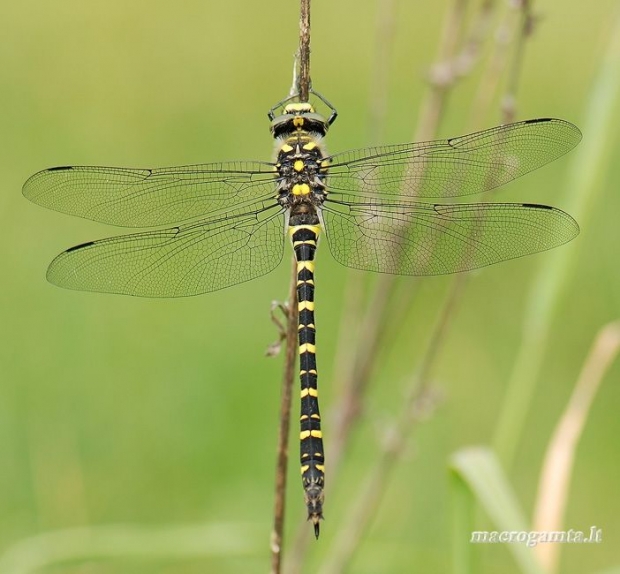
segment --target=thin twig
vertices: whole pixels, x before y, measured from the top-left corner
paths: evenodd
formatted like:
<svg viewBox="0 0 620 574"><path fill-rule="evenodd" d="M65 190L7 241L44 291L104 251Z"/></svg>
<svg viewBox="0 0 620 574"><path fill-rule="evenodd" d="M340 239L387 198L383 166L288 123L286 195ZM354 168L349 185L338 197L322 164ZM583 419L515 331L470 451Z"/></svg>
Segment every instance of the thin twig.
<svg viewBox="0 0 620 574"><path fill-rule="evenodd" d="M396 0L379 0L377 7L376 23L375 54L371 73L369 110L370 114L369 124L370 128L370 145L376 145L382 138L387 110L388 91L389 81L390 59L394 44L394 31L396 19Z"/></svg>
<svg viewBox="0 0 620 574"><path fill-rule="evenodd" d="M520 29L516 41L514 58L509 73L507 89L502 104L503 119L505 124L514 121L516 114L516 96L524 58L525 45L533 32L535 21L532 9L533 0L520 0Z"/></svg>
<svg viewBox="0 0 620 574"><path fill-rule="evenodd" d="M310 85L310 0L301 0L300 19L300 33L299 56L299 100L306 103L309 99Z"/></svg>
<svg viewBox="0 0 620 574"><path fill-rule="evenodd" d="M508 50L511 38L511 31L515 26L513 19L514 11L508 9L503 18L491 33L494 40L492 51L485 66L472 103L470 119L468 126L469 130L479 129L481 120L490 109L494 108L493 103L497 96L503 71L507 68ZM494 8L493 4L497 4L497 0L485 2L489 11L489 19L491 15L490 10ZM511 92L509 87L507 93L517 93ZM505 115L502 121L506 121Z"/></svg>
<svg viewBox="0 0 620 574"><path fill-rule="evenodd" d="M288 459L288 441L290 426L292 390L295 373L297 325L297 275L296 262L293 257L292 273L288 301L287 325L286 334L286 349L281 394L280 421L278 436L276 473L275 483L274 522L271 540L272 564L271 569L272 574L277 574L281 573L283 535L285 511L285 501Z"/></svg>
<svg viewBox="0 0 620 574"><path fill-rule="evenodd" d="M282 551L285 509L285 501L288 460L288 441L290 426L292 390L297 351L298 319L297 292L297 268L295 256L293 258L288 303L286 338L286 352L282 384L281 407L276 474L274 513L274 525L271 538L272 566L271 570L272 574L280 574L282 567ZM293 74L293 87L296 84L299 101L308 102L310 87L310 0L300 0L300 35L299 50L296 56Z"/></svg>
<svg viewBox="0 0 620 574"><path fill-rule="evenodd" d="M465 13L468 0L455 0L452 8L448 11L441 37L437 59L431 70L429 79L430 85L430 90L423 104L418 120L414 141L425 141L434 137L437 132L441 118L445 109L447 95L459 78L455 73L455 57L458 52L458 47L462 38L465 21Z"/></svg>

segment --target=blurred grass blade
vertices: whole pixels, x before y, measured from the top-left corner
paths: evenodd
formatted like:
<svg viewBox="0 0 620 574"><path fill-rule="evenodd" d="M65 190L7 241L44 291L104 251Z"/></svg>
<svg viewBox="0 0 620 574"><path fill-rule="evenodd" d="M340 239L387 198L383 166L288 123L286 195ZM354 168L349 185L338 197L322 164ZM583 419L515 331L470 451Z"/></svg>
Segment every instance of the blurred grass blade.
<svg viewBox="0 0 620 574"><path fill-rule="evenodd" d="M212 523L204 525L155 528L125 525L120 525L70 529L49 532L23 540L8 548L0 558L0 574L29 574L57 565L85 561L119 559L162 560L195 560L201 558L246 556L260 553L260 547L250 541L261 540L257 531L246 525L229 523Z"/></svg>
<svg viewBox="0 0 620 574"><path fill-rule="evenodd" d="M556 427L547 449L540 478L537 499L534 512L533 529L537 531L557 531L562 530L565 511L576 450L588 417L591 406L604 376L616 357L620 348L620 322L614 322L604 326L599 333L587 358L566 408ZM561 548L561 544L541 544L536 547L536 554L547 572L557 572Z"/></svg>
<svg viewBox="0 0 620 574"><path fill-rule="evenodd" d="M544 257L544 263L533 282L525 311L520 346L499 417L495 440L496 451L507 468L511 466L531 403L541 366L547 350L550 331L557 307L570 274L572 263L578 251L577 244L550 252ZM563 207L584 227L588 225L588 216L601 191L601 182L610 166L609 158L614 157L613 139L617 137L617 122L613 120L620 90L620 9L617 9L610 31L609 41L589 103L582 127L584 135L582 143L573 154L566 185L566 201L562 202Z"/></svg>
<svg viewBox="0 0 620 574"><path fill-rule="evenodd" d="M483 447L471 447L457 451L452 455L450 465L451 469L467 486L471 491L474 497L492 521L494 531L505 532L525 532L529 530L529 526L521 509L515 493L496 456L490 449ZM543 574L532 549L524 543L513 542L505 545L519 566L519 571L525 574ZM456 534L470 540L473 531L465 531Z"/></svg>
<svg viewBox="0 0 620 574"><path fill-rule="evenodd" d="M454 508L453 517L452 551L453 574L475 574L476 570L473 563L473 547L468 536L464 536L464 533L468 533L475 530L473 519L474 513L474 504L475 500L467 484L459 473L455 472L450 472L450 486L452 502Z"/></svg>

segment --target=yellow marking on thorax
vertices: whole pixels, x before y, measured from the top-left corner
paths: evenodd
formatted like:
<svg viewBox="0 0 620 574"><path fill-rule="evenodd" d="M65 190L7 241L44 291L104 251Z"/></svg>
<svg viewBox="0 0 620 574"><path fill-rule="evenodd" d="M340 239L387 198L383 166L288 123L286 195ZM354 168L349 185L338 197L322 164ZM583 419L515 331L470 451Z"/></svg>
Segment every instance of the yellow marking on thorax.
<svg viewBox="0 0 620 574"><path fill-rule="evenodd" d="M324 472L324 465L320 464L315 464L315 468L320 471L323 472ZM321 454L319 453L318 453L319 455Z"/></svg>
<svg viewBox="0 0 620 574"><path fill-rule="evenodd" d="M299 172L303 171L304 167L304 162L301 160L296 160L293 166L295 171Z"/></svg>
<svg viewBox="0 0 620 574"><path fill-rule="evenodd" d="M292 190L292 194L296 196L309 195L311 190L308 184L302 183L304 184L297 184L293 185Z"/></svg>
<svg viewBox="0 0 620 574"><path fill-rule="evenodd" d="M300 117L295 117L293 120L293 125L298 128L302 128L304 124L304 118L299 116Z"/></svg>
<svg viewBox="0 0 620 574"><path fill-rule="evenodd" d="M308 396L314 397L318 397L318 393L317 389L313 388L306 388L301 390L301 398L304 398Z"/></svg>
<svg viewBox="0 0 620 574"><path fill-rule="evenodd" d="M293 102L286 105L284 109L284 113L288 114L292 112L307 112L314 113L314 108L311 103L305 102Z"/></svg>
<svg viewBox="0 0 620 574"><path fill-rule="evenodd" d="M312 141L309 141L308 143L303 146L303 149L307 151L311 151L317 147L317 146L316 142Z"/></svg>
<svg viewBox="0 0 620 574"><path fill-rule="evenodd" d="M301 474L304 474L310 468L309 465L302 465L301 468Z"/></svg>
<svg viewBox="0 0 620 574"><path fill-rule="evenodd" d="M280 151L285 152L283 153L288 153L292 152L294 148L290 145L286 143L281 146Z"/></svg>

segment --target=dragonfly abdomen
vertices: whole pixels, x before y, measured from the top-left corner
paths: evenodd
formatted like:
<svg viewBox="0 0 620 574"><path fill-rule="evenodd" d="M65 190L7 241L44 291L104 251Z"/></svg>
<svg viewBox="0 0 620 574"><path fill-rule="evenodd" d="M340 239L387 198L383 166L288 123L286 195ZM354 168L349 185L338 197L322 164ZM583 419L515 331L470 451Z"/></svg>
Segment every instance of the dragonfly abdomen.
<svg viewBox="0 0 620 574"><path fill-rule="evenodd" d="M302 480L308 512L308 519L313 522L316 538L319 534L319 522L322 518L324 475L324 455L318 399L315 336L316 332L314 316L314 260L320 229L319 225L291 225L289 229L297 262L297 286L299 325L298 329L300 365L301 401L300 432L300 456Z"/></svg>

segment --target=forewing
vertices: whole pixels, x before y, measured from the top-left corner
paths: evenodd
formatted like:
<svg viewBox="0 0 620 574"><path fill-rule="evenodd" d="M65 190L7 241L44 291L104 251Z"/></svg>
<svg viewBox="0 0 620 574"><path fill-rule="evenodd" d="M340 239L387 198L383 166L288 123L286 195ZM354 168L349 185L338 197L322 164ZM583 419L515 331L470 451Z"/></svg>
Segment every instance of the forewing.
<svg viewBox="0 0 620 574"><path fill-rule="evenodd" d="M272 164L257 162L228 162L154 169L130 169L111 167L76 166L51 168L37 173L27 180L23 188L23 195L35 203L57 211L109 224L127 227L151 227L181 222L215 213L275 195L274 168Z"/></svg>
<svg viewBox="0 0 620 574"><path fill-rule="evenodd" d="M276 206L266 206L255 213L236 213L219 219L163 230L114 237L84 244L63 252L52 261L46 275L50 282L61 287L78 290L113 293L149 297L179 297L196 295L217 290L261 276L274 269L282 259L284 239L283 222L280 208Z"/></svg>
<svg viewBox="0 0 620 574"><path fill-rule="evenodd" d="M327 190L338 198L351 202L364 203L369 198L385 196L448 198L478 193L497 187L555 160L575 147L581 138L581 132L573 125L560 119L536 119L501 126L460 137L435 141L353 150L332 156L328 167Z"/></svg>
<svg viewBox="0 0 620 574"><path fill-rule="evenodd" d="M579 226L568 214L551 207L527 204L483 203L444 205L419 203L349 205L329 202L323 210L327 239L334 258L343 265L359 269L401 275L435 275L461 272L553 248L569 241L579 233Z"/></svg>

